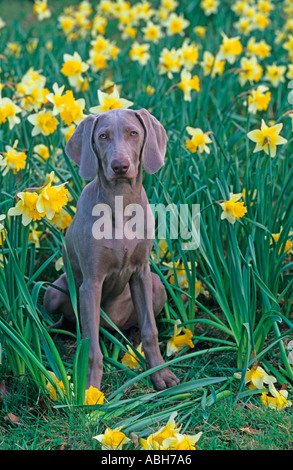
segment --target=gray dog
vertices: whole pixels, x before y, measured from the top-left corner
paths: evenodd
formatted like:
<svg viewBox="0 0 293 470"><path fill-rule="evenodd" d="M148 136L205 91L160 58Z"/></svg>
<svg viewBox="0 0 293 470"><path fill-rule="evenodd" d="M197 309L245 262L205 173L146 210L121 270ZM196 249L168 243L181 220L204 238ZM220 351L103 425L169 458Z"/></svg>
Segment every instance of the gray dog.
<svg viewBox="0 0 293 470"><path fill-rule="evenodd" d="M151 174L159 170L164 163L167 139L165 130L158 120L146 110L114 109L97 116L91 114L81 122L67 143L66 153L79 167L79 173L82 178L93 181L86 185L79 199L75 216L66 234L66 246L75 281L76 290L79 295L79 312L83 338L90 338L90 345L87 387L91 385L100 389L103 365L103 358L99 344L99 326L108 326L100 317L100 306L121 331L136 325L140 328L142 345L148 368L152 368L164 362L159 349L158 336L155 317L162 309L166 301L165 290L158 276L150 271L149 258L154 240L147 237L130 239L124 236L119 239L95 239L92 229L95 219L92 209L98 204L106 204L114 210L115 196L123 196L123 205L138 204L143 208L144 218L149 220L151 211L145 191L142 185L142 168ZM45 293L44 306L48 313L62 313L62 318L74 322L75 316L69 296L50 286ZM150 376L157 391L176 385L180 381L166 366ZM54 284L68 291L67 275L63 274ZM122 225L130 218L124 215ZM66 257L63 252L64 265L66 270ZM111 222L115 227L115 218Z"/></svg>

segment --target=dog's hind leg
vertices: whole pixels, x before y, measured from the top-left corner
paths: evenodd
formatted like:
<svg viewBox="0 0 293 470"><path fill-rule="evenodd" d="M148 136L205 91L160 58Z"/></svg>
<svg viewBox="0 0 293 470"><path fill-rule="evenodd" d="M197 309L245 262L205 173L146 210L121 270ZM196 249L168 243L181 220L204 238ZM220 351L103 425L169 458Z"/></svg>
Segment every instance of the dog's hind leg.
<svg viewBox="0 0 293 470"><path fill-rule="evenodd" d="M76 321L75 313L73 308L69 294L68 283L66 273L64 273L54 282L53 286L49 286L46 291L43 304L45 311L51 315L60 314L61 318L53 325L49 328L54 328L70 330L74 328ZM62 289L64 292L58 289L58 288ZM68 295L64 293L68 292Z"/></svg>

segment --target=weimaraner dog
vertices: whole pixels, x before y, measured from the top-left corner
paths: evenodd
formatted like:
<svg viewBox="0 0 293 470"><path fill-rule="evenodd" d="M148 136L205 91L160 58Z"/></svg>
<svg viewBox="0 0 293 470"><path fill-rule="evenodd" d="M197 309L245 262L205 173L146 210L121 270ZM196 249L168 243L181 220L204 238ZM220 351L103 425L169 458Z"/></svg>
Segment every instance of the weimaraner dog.
<svg viewBox="0 0 293 470"><path fill-rule="evenodd" d="M164 163L167 139L165 130L159 121L146 110L115 109L105 112L100 115L89 115L80 123L66 145L66 153L79 167L79 175L86 180L92 180L83 190L78 202L76 213L65 237L67 251L74 277L77 293L79 293L79 313L81 324L82 336L90 339L90 345L87 386L101 387L103 358L99 344L99 326L109 327L100 315L100 306L121 332L137 324L140 330L142 345L148 369L164 363L159 347L155 316L160 313L166 301L166 293L159 277L150 271L149 258L153 243L153 238L145 237L130 239L124 235L118 239L98 239L93 236L93 225L96 219L93 215L93 208L98 204L107 204L114 211L115 196L123 196L123 207L135 203L143 207L143 217L149 221L150 206L142 182L142 169L151 174L159 170ZM45 291L44 306L48 313L62 313L62 318L75 322L75 315L68 295L51 286ZM150 375L155 389L160 390L176 385L180 380L166 367ZM54 284L68 292L67 274L64 273ZM124 224L130 219L125 215L122 219ZM63 252L64 265L66 270L66 257ZM115 217L111 221L115 227Z"/></svg>

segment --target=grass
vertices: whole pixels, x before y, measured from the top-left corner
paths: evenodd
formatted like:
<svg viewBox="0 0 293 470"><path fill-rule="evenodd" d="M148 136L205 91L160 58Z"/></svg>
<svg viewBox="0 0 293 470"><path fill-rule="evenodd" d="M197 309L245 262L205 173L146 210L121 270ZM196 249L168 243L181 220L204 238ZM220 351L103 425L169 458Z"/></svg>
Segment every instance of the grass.
<svg viewBox="0 0 293 470"><path fill-rule="evenodd" d="M200 92L193 92L191 102L184 101L182 91L173 86L181 80L178 72L172 79L159 73L159 56L163 48L181 47L184 38L165 35L159 44L151 44L151 56L145 67L128 59L132 40L122 41L116 19L109 19L105 36L118 42L121 47L118 57L99 73L88 70L89 90L73 91L74 98L84 98L86 114L97 101L97 91L108 77L121 87L121 96L134 102L134 109L145 107L159 119L166 129L169 139L164 167L155 175L144 174L144 184L150 203L175 204L200 205L201 243L197 250L183 250L180 238L175 240L167 233L166 248L163 254L156 239L150 263L152 270L159 275L166 288L168 299L163 312L157 319L161 348L164 358L181 379L181 385L162 393L153 390L143 357L136 372L122 366L121 359L130 341L117 328L110 332L101 329L101 346L104 356L105 373L103 379L104 405L84 408L85 379L89 341L81 338L80 329L64 341L57 341L47 328L56 320L49 317L42 305L45 288L61 274L55 270L55 261L61 256L65 232L45 217L37 221L36 227L42 234L40 245L28 240L33 224L25 228L20 217L6 217L0 272L0 336L2 347L2 363L0 367L0 449L98 449L99 445L92 436L105 431L105 426L122 426L126 433L144 437L167 421L171 413L176 411L184 433L192 434L203 431L197 447L203 450L223 449L234 450L292 449L292 407L281 410L265 408L260 401L260 390L247 390L244 383L245 372L258 360L268 373L276 376L278 389L288 387L288 400L292 399L293 370L288 358L288 345L293 332L292 315L292 252L285 251L285 243L292 240L293 207L292 130L288 100L288 79L275 88L263 76L261 82L270 87L271 99L268 109L255 115L247 112L247 96L254 84L240 85L234 65L226 63L223 76L205 75L199 60L193 67L200 80ZM14 98L13 83L18 83L30 67L41 71L51 92L54 82L70 91L68 80L61 72L64 53L79 52L84 61L88 58L91 37L81 35L77 41L67 39L60 29L56 29L58 15L64 7L80 2L57 2L52 0L53 17L42 23L32 16L32 2L12 2L19 16L15 17L10 4L2 2L1 14L8 26L0 32L3 51L10 40L21 45L21 58L7 52L7 62L1 59L1 80L5 85L1 94ZM0 131L1 153L17 139L19 150L26 149L27 159L24 170L0 175L0 212L5 215L14 204L17 192L43 185L47 174L53 170L61 182L68 182L70 201L65 210L72 216L84 184L76 168L65 154L64 123L58 115L58 127L52 135L32 137L28 111L11 131L5 122ZM231 36L239 35L229 2L223 2L217 15L207 16L201 11L199 1L182 1L177 9L191 20L185 36L199 44L200 61L205 50L216 54L222 39L221 29ZM282 134L288 142L279 148L276 158L271 159L263 152L253 153L254 146L247 136L248 131L259 127L262 120L283 122ZM276 2L270 25L263 31L257 30L252 33L257 42L264 38L272 48L271 56L259 60L264 70L275 61L288 66L288 52L275 40L274 31L285 28L281 2ZM166 357L166 345L178 320L193 333L194 349L185 348L175 356ZM230 192L242 194L248 212L233 225L221 219L221 201L228 199ZM191 153L186 147L186 126L199 127L211 135L210 154ZM48 381L55 384L48 371L53 371L65 387L65 395L59 387L61 400L56 403L48 398L45 387ZM34 154L33 147L40 143L47 145L51 153L48 160L42 161ZM192 29L199 24L208 26L205 38L198 38ZM76 304L77 296L69 269L69 285L72 301ZM29 53L26 47L33 37L40 39L36 49ZM245 57L250 37L240 35ZM208 296L195 294L196 283L200 282ZM178 261L183 265L184 284L175 268ZM147 85L155 86L155 94L151 96L144 91ZM44 45L51 39L53 51L48 51ZM235 371L243 374L241 380L234 378ZM281 237L274 242L272 235L279 233ZM127 447L135 448L133 440Z"/></svg>
<svg viewBox="0 0 293 470"><path fill-rule="evenodd" d="M5 376L8 386L9 396L3 395L1 401L0 424L0 450L98 450L100 446L93 436L104 432L105 425L114 428L120 420L109 417L96 419L90 418L90 413L85 413L83 409L76 408L69 410L55 408L52 402L37 392L33 393L29 381L25 383L14 377ZM190 411L183 423L183 430L189 434L203 433L196 449L209 451L218 450L293 450L292 436L293 426L293 416L291 411L273 410L262 406L257 396L253 396L248 400L235 402L236 384L232 383L226 390L225 396L211 406L206 408L199 406ZM135 384L131 391L126 391L125 396L130 397L146 395L154 390L146 384ZM113 390L122 383L118 373L105 371L104 383ZM196 368L190 364L193 371L204 369L207 375L213 375L213 368L201 362ZM135 450L135 438L129 443L125 449ZM158 410L163 409L161 402L156 405ZM214 367L221 368L219 362ZM158 420L158 427L163 423ZM186 372L181 371L182 376Z"/></svg>

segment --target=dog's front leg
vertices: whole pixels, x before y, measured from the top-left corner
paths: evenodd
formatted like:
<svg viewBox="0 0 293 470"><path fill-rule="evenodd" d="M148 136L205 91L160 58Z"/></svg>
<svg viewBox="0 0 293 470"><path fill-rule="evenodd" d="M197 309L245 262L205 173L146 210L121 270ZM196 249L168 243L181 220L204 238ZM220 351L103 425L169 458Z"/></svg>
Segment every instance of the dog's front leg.
<svg viewBox="0 0 293 470"><path fill-rule="evenodd" d="M160 352L158 340L158 333L153 310L152 293L152 279L149 264L143 266L141 270L133 275L130 280L130 286L132 298L138 321L139 326L141 331L142 347L145 355L147 367L152 368L164 363L163 359ZM157 390L162 390L166 388L171 387L179 383L179 381L175 375L166 367L152 374L151 379L154 385Z"/></svg>
<svg viewBox="0 0 293 470"><path fill-rule="evenodd" d="M100 349L99 340L100 312L100 304L101 300L102 284L100 281L86 280L82 284L79 290L80 298L80 313L82 334L83 338L90 338L89 356L87 378L87 389L91 386L101 389L101 382L103 371L103 356Z"/></svg>

